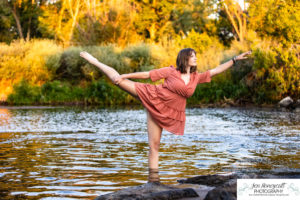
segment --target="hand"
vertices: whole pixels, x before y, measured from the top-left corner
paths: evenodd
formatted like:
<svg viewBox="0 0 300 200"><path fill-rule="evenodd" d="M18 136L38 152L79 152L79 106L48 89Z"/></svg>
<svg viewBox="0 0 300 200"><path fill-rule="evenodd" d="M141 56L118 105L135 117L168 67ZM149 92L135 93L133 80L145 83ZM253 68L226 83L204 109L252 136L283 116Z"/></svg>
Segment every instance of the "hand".
<svg viewBox="0 0 300 200"><path fill-rule="evenodd" d="M97 60L97 59L90 54L84 51L82 52L80 52L80 56L85 59L89 62L91 63L99 60Z"/></svg>
<svg viewBox="0 0 300 200"><path fill-rule="evenodd" d="M248 51L248 52L243 53L237 56L236 55L236 60L241 60L249 58L246 56L251 55L252 51Z"/></svg>
<svg viewBox="0 0 300 200"><path fill-rule="evenodd" d="M115 85L119 85L124 79L122 75L118 75L114 77L113 76L112 80Z"/></svg>

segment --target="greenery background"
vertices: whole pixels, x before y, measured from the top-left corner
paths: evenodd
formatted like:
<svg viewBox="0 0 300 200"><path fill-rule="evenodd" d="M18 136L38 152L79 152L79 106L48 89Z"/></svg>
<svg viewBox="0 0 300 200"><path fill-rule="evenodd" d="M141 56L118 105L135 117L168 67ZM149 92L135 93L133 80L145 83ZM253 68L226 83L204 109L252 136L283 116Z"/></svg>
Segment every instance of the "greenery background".
<svg viewBox="0 0 300 200"><path fill-rule="evenodd" d="M199 85L194 94L189 100L189 104L233 102L239 104L251 103L258 104L272 104L287 96L300 99L300 86L299 82L300 72L300 2L296 0L245 0L242 4L232 0L115 0L111 1L77 0L5 0L0 2L0 97L3 104L93 104L102 105L133 104L138 103L135 99L110 83L96 68L79 57L79 52L84 50L89 52L102 62L114 68L121 73L144 71L167 66L174 64L178 51L183 48L192 47L197 51L198 61L198 71L202 72L215 67L240 53L251 49L253 53L251 58L238 62L235 67L213 78L213 82Z"/></svg>

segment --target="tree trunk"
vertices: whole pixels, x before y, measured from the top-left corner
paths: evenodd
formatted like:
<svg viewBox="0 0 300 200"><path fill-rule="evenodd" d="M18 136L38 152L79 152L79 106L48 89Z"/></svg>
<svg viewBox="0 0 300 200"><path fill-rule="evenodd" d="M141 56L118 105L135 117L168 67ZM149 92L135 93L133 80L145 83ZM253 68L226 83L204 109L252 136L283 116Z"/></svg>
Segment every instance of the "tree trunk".
<svg viewBox="0 0 300 200"><path fill-rule="evenodd" d="M27 33L26 40L27 41L31 40L30 39L31 27L31 21L32 17L29 18Z"/></svg>
<svg viewBox="0 0 300 200"><path fill-rule="evenodd" d="M17 25L17 29L20 37L23 41L24 39L24 38L21 25L19 17L17 13L16 4L11 9L11 11L12 13Z"/></svg>
<svg viewBox="0 0 300 200"><path fill-rule="evenodd" d="M243 41L246 35L247 30L246 29L246 17L240 7L240 6L235 5L231 2L233 1L229 1L228 6L225 1L223 3L226 13L238 37L240 42L244 42ZM235 18L237 19L238 23L238 24L236 23Z"/></svg>
<svg viewBox="0 0 300 200"><path fill-rule="evenodd" d="M65 42L64 38L61 36L61 32L63 31L61 31L63 16L65 8L66 0L62 0L62 6L59 12L59 16L58 23L57 33L56 36L63 41L63 43Z"/></svg>
<svg viewBox="0 0 300 200"><path fill-rule="evenodd" d="M73 12L73 8L72 8L71 4L68 4L71 6L70 9L69 8L72 18L72 22L71 29L70 29L68 38L67 45L69 46L71 40L73 36L73 34L74 28L77 22L77 18L79 10L80 4L80 0L76 0L75 11L76 12ZM70 3L70 1L68 2Z"/></svg>

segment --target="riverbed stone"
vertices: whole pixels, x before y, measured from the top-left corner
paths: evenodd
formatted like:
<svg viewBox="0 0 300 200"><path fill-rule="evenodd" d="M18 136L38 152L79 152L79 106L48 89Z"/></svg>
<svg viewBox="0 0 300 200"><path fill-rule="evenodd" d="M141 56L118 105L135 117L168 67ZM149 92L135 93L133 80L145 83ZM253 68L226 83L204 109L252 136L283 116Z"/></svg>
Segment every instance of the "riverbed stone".
<svg viewBox="0 0 300 200"><path fill-rule="evenodd" d="M224 174L206 175L202 175L194 177L178 180L180 184L171 186L162 184L158 182L151 183L147 183L143 185L134 187L130 187L122 190L97 197L96 200L158 200L168 200L172 199L187 200L236 200L237 196L237 179L269 178L300 178L300 170L296 169L293 170L289 169L275 169L271 171L266 171L254 169L252 170L247 169L246 171L241 171L233 173Z"/></svg>
<svg viewBox="0 0 300 200"><path fill-rule="evenodd" d="M214 186L214 187L222 185L228 181L232 179L233 179L237 178L237 174L233 173L229 173L231 174L218 175L220 174L210 175L202 175L190 178L178 180L176 181L180 183L199 184L202 185Z"/></svg>
<svg viewBox="0 0 300 200"><path fill-rule="evenodd" d="M288 107L294 102L292 98L288 96L288 97L283 98L279 103L279 106L284 107Z"/></svg>
<svg viewBox="0 0 300 200"><path fill-rule="evenodd" d="M204 200L236 200L237 198L237 180L235 179L233 179L226 182L226 183L210 191L209 191Z"/></svg>
<svg viewBox="0 0 300 200"><path fill-rule="evenodd" d="M160 200L179 199L191 197L198 197L198 195L194 189L190 188L178 188L171 186L166 185L156 182L152 182L141 185L142 186L131 187L112 193L111 193L97 197L95 200Z"/></svg>
<svg viewBox="0 0 300 200"><path fill-rule="evenodd" d="M300 113L300 99L298 99L295 104L295 110L294 111L298 113Z"/></svg>

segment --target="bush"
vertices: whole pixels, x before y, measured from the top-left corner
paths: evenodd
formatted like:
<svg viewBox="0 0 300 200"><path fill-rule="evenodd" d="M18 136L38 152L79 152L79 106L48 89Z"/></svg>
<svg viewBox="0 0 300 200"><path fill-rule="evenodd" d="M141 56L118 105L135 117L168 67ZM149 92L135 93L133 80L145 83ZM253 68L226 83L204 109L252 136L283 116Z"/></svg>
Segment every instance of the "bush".
<svg viewBox="0 0 300 200"><path fill-rule="evenodd" d="M275 103L287 96L297 99L300 97L300 87L299 80L300 74L299 47L293 46L286 48L279 45L273 45L272 42L265 41L266 46L254 49L255 62L253 66L255 74L255 84L250 88L253 95L254 100L258 103L266 102L271 103Z"/></svg>
<svg viewBox="0 0 300 200"><path fill-rule="evenodd" d="M54 81L52 82L48 82L42 85L41 90L41 101L44 103L57 103L70 102L83 101L85 95L84 92L83 88L75 87L71 87L70 83L66 83L58 81Z"/></svg>
<svg viewBox="0 0 300 200"><path fill-rule="evenodd" d="M62 79L73 80L79 80L85 77L83 75L81 72L81 66L83 66L85 62L84 61L79 55L82 50L82 48L78 47L71 47L63 52L60 58L60 62L59 65L60 65L56 71L56 78Z"/></svg>
<svg viewBox="0 0 300 200"><path fill-rule="evenodd" d="M149 45L143 44L138 44L140 45L129 46L126 48L124 50L121 55L129 59L127 61L130 67L133 71L133 72L148 71L154 68L159 64L158 60L153 57L152 56L151 52L151 48Z"/></svg>
<svg viewBox="0 0 300 200"><path fill-rule="evenodd" d="M94 104L107 105L120 105L134 102L136 103L137 102L132 96L113 85L108 83L104 80L103 79L101 80L92 82L90 86L87 89L87 99L88 103Z"/></svg>
<svg viewBox="0 0 300 200"><path fill-rule="evenodd" d="M23 79L19 83L14 85L13 89L13 93L8 96L7 101L8 103L12 104L21 105L19 104L25 105L37 103L40 103L40 99L41 97L40 92L40 88L39 86L35 86L31 84L27 81Z"/></svg>
<svg viewBox="0 0 300 200"><path fill-rule="evenodd" d="M23 79L28 81L32 84L36 84L40 85L46 81L50 80L50 76L49 72L45 66L45 62L48 57L60 51L62 49L52 41L48 40L33 40L29 42L20 41L16 41L10 44L11 45L0 44L0 61L1 65L0 70L0 79L5 79L3 78L14 80L13 84L16 83Z"/></svg>
<svg viewBox="0 0 300 200"><path fill-rule="evenodd" d="M225 99L225 98L229 98L235 100L245 97L248 95L248 90L246 86L243 82L240 81L236 83L231 77L232 77L232 71L228 71L222 74L221 74L214 77L211 83L206 83L198 85L193 96L187 101L192 104L207 103L214 103L219 102Z"/></svg>
<svg viewBox="0 0 300 200"><path fill-rule="evenodd" d="M6 98L12 91L12 86L18 83L22 80L26 81L31 85L41 85L47 81L51 80L52 74L45 66L45 63L49 56L56 55L62 49L52 41L48 40L33 40L29 42L19 41L15 41L8 45L4 44L0 44L0 96L2 100L6 100Z"/></svg>

